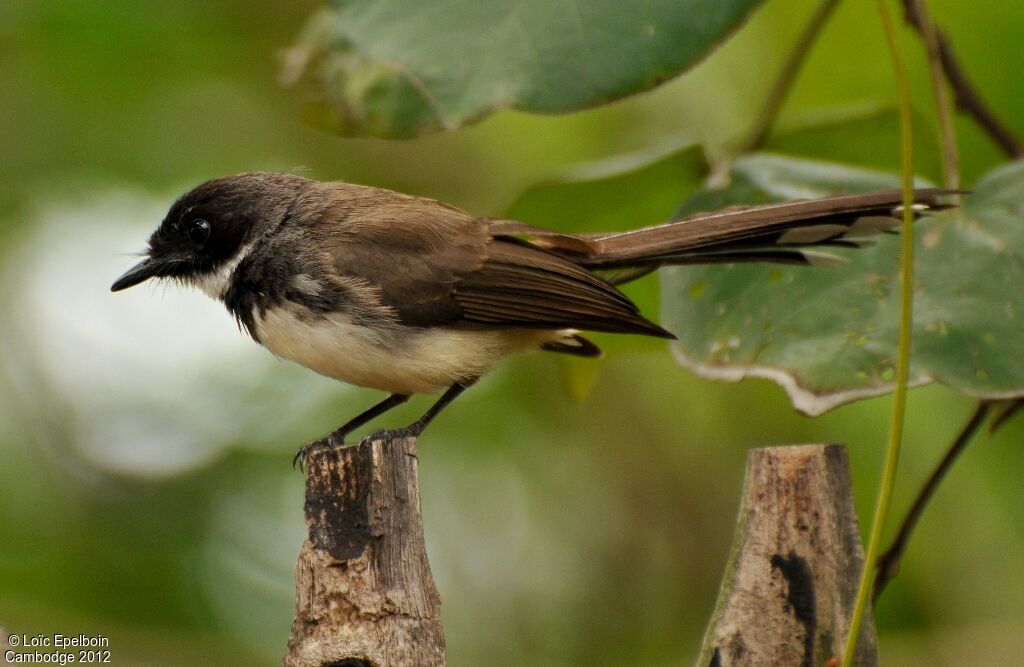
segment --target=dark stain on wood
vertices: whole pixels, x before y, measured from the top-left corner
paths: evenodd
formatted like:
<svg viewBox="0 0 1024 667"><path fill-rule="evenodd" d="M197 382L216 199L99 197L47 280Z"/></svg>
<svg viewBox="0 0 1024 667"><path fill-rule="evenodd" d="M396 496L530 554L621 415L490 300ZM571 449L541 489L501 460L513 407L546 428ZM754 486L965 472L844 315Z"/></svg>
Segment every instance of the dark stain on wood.
<svg viewBox="0 0 1024 667"><path fill-rule="evenodd" d="M310 540L315 548L326 551L339 562L359 557L364 551L371 538L372 531L368 513L368 502L372 481L372 452L370 447L362 447L355 450L350 457L338 457L334 451L326 448L314 451L307 462L309 469L307 476L305 512Z"/></svg>
<svg viewBox="0 0 1024 667"><path fill-rule="evenodd" d="M801 663L802 667L814 667L814 648L816 628L816 609L813 576L806 560L791 550L787 557L775 553L770 560L772 568L778 570L788 582L787 601L795 617L805 628L803 659Z"/></svg>

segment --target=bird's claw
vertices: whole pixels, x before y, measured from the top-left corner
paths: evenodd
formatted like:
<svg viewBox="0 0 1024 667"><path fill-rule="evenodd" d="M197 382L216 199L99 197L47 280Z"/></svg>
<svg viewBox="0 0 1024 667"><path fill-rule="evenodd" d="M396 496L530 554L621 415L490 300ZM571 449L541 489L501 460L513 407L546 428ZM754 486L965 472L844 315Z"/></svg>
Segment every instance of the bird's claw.
<svg viewBox="0 0 1024 667"><path fill-rule="evenodd" d="M368 444L373 441L380 440L387 444L397 439L414 437L418 437L422 429L412 424L411 426L393 429L380 429L372 432L364 437L360 443L361 445Z"/></svg>
<svg viewBox="0 0 1024 667"><path fill-rule="evenodd" d="M300 471L304 471L306 462L311 454L318 449L330 449L343 444L338 442L334 434L325 437L307 444L299 448L294 455L292 463L294 468L298 468Z"/></svg>
<svg viewBox="0 0 1024 667"><path fill-rule="evenodd" d="M330 449L344 446L344 438L336 432L299 448L294 455L292 463L294 468L304 471L306 462L311 454L318 449ZM380 429L372 432L361 439L360 445L367 445L373 441L380 440L387 444L396 439L418 437L423 429L417 423L409 426L395 429Z"/></svg>

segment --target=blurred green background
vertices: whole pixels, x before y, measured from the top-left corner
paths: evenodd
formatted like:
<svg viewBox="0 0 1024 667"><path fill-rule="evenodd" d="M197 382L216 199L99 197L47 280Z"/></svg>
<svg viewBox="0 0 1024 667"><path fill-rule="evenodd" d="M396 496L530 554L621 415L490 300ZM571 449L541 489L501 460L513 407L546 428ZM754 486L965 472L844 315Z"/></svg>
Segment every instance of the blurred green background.
<svg viewBox="0 0 1024 667"><path fill-rule="evenodd" d="M302 477L288 465L294 450L380 398L372 391L348 388L275 359L239 334L222 308L199 294L159 285L112 296L107 290L180 192L209 177L256 169L294 170L321 179L344 179L439 198L484 215L500 215L524 187L566 166L694 136L714 155L749 125L783 56L815 3L805 0L769 1L729 42L694 70L658 89L599 109L558 117L502 112L469 129L402 142L334 138L301 125L296 94L277 85L278 51L290 44L317 2L8 0L0 5L0 250L2 260L0 378L0 625L13 633L97 633L109 636L115 664L175 665L276 664L284 650L292 613L294 559L303 535ZM677 366L661 341L612 342L607 359L584 365L541 354L509 361L456 403L421 440L422 501L430 559L441 591L452 665L672 665L692 662L713 603L731 537L747 448L770 444L837 441L848 444L863 527L873 502L890 408L889 397L860 402L812 420L794 413L780 388L760 380L728 385L699 380ZM936 497L877 613L883 662L893 665L1020 664L1024 657L1024 420L1019 418L994 437L980 436ZM870 3L845 3L824 32L779 122L784 126L860 105L891 105L895 94L880 29ZM948 29L967 69L1018 134L1024 134L1024 91L1018 69L1024 14L1017 0L970 3L932 2L936 20ZM975 404L941 387L913 390L896 507L905 506ZM957 122L968 183L1003 158L969 122ZM918 42L904 31L918 113L933 116ZM896 141L861 152L865 164L898 164ZM432 399L422 396L384 420L397 426L415 418ZM658 283L646 278L630 293L651 304ZM927 120L918 135L934 143Z"/></svg>

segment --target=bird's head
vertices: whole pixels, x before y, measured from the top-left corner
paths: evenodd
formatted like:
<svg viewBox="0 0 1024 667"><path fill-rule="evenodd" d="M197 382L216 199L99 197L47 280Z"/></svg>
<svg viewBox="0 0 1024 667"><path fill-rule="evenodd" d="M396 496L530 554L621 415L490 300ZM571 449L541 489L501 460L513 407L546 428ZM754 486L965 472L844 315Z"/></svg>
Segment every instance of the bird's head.
<svg viewBox="0 0 1024 667"><path fill-rule="evenodd" d="M144 259L116 280L111 287L111 291L119 291L141 283L151 278L171 278L197 286L216 297L222 296L231 272L254 241L275 228L285 219L292 204L311 181L300 176L263 172L254 172L210 180L193 189L174 203L163 221L150 238Z"/></svg>

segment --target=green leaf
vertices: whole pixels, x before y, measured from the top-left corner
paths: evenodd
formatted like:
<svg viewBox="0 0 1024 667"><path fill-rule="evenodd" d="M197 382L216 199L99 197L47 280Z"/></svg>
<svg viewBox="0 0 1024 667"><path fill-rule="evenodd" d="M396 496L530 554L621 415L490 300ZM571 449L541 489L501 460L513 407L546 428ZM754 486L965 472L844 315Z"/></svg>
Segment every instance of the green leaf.
<svg viewBox="0 0 1024 667"><path fill-rule="evenodd" d="M654 87L693 65L740 23L761 0L476 0L467 3L446 0L334 0L329 7L313 15L295 46L286 54L284 81L306 83L310 94L307 116L313 121L340 133L401 137L460 127L498 109L510 108L547 113L568 111L594 106Z"/></svg>
<svg viewBox="0 0 1024 667"><path fill-rule="evenodd" d="M682 198L692 193L708 169L703 150L689 138L683 137L650 150L622 155L568 169L552 178L529 187L514 200L506 214L509 218L535 225L570 232L623 230L668 221Z"/></svg>
<svg viewBox="0 0 1024 667"><path fill-rule="evenodd" d="M858 104L826 108L816 108L802 116L792 120L768 138L763 149L775 153L825 160L875 169L898 171L901 165L899 115L898 110L892 106L876 104ZM916 133L914 144L914 161L915 173L938 179L940 172L940 154L933 119L914 113L914 128L928 128Z"/></svg>
<svg viewBox="0 0 1024 667"><path fill-rule="evenodd" d="M680 362L703 376L734 381L746 377L768 377L784 387L798 410L814 415L859 398L890 391L894 374L898 321L899 237L881 236L871 248L835 251L849 260L843 267L832 268L737 265L668 268L662 272L663 324L680 337L674 348ZM1024 226L1024 161L997 168L982 179L961 209L927 216L915 224L918 241L911 382L919 385L935 380L971 396L992 398L1024 395ZM683 214L737 204L812 197L898 186L898 176L841 166L757 153L737 160L731 185L722 191L700 190L683 205Z"/></svg>

